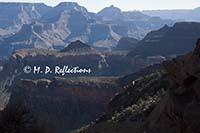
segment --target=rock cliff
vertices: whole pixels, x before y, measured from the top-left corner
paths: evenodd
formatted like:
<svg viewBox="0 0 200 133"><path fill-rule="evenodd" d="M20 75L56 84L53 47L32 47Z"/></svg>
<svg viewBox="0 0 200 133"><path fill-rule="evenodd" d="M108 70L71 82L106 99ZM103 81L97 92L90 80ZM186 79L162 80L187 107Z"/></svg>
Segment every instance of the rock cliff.
<svg viewBox="0 0 200 133"><path fill-rule="evenodd" d="M149 117L148 120L148 131L151 133L155 132L168 133L197 133L200 131L199 124L199 120L200 116L199 111L199 69L200 69L199 64L200 57L199 56L200 41L198 39L196 49L192 52L183 56L178 57L170 61L164 62L164 65L168 72L171 84L171 87L166 95L161 102L155 109Z"/></svg>
<svg viewBox="0 0 200 133"><path fill-rule="evenodd" d="M138 48L138 43L139 41L137 39L133 38L124 37L120 39L118 43L116 48L113 49L116 50L126 50L130 51L136 48L137 46Z"/></svg>
<svg viewBox="0 0 200 133"><path fill-rule="evenodd" d="M7 106L14 105L20 105L20 104L24 106L32 112L39 119L38 121L44 122L49 129L51 129L51 132L60 133L74 129L79 128L85 124L87 124L92 121L93 121L105 110L107 102L111 99L121 86L115 82L116 78L94 78L81 77L79 78L55 78L51 80L43 79L34 80L26 79L18 80L10 91L11 95L9 102Z"/></svg>
<svg viewBox="0 0 200 133"><path fill-rule="evenodd" d="M199 120L200 116L199 111L199 73L200 65L199 67L200 53L200 40L198 40L197 45L194 51L190 53L176 58L170 61L165 61L163 65L166 71L159 76L164 77L155 79L153 75L146 77L142 80L135 80L132 84L134 85L128 87L124 92L120 93L111 101L109 105L108 112L106 113L95 123L74 132L87 133L95 133L96 130L100 133L133 133L131 132L140 133L182 133L199 133L200 130L199 125L200 121ZM136 100L139 93L137 92L143 92L138 101ZM147 92L144 91L146 86L147 88ZM141 82L141 86L137 86L140 84ZM153 86L153 90L151 89Z"/></svg>
<svg viewBox="0 0 200 133"><path fill-rule="evenodd" d="M178 22L172 27L167 26L167 25L160 29L156 31L153 31L147 34L147 36L139 43L140 45L135 49L131 52L128 54L133 57L137 55L150 56L162 55L163 56L170 56L174 57L176 55L180 55L185 54L192 51L195 47L195 43L197 39L198 37L199 39L200 29L200 23L196 22Z"/></svg>

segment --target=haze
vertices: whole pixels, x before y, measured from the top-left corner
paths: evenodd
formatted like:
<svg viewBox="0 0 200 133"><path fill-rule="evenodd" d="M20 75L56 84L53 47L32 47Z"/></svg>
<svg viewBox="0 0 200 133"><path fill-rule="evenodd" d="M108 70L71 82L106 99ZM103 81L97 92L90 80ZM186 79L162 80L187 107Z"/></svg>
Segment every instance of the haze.
<svg viewBox="0 0 200 133"><path fill-rule="evenodd" d="M112 5L114 5L120 8L125 11L136 10L146 10L165 9L192 9L200 6L200 1L198 0L157 0L73 0L69 1L57 0L56 1L52 0L0 0L0 2L41 2L51 6L54 6L61 2L77 2L81 5L85 7L90 11L93 12L97 12L103 8Z"/></svg>

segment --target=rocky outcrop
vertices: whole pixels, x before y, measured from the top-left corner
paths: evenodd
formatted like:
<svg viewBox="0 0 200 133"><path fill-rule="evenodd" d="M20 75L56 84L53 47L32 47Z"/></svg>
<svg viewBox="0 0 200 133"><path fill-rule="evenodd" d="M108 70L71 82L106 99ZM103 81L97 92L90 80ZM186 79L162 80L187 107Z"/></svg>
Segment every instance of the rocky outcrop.
<svg viewBox="0 0 200 133"><path fill-rule="evenodd" d="M124 76L120 77L118 81L122 86L126 86L127 85L133 81L137 80L139 76L140 77L145 77L147 75L151 75L149 74L155 73L159 71L163 71L163 66L160 64L155 64L142 68L135 72Z"/></svg>
<svg viewBox="0 0 200 133"><path fill-rule="evenodd" d="M6 35L12 34L19 30L23 24L29 24L36 20L40 19L40 17L44 15L51 7L46 6L45 4L39 3L0 3L0 7L2 11L1 10L0 16L1 20L0 21L0 29L4 29L7 30L7 34ZM1 35L1 30L0 32L0 37Z"/></svg>
<svg viewBox="0 0 200 133"><path fill-rule="evenodd" d="M199 125L198 127L200 121L199 120L200 116L199 111L199 69L200 69L199 64L199 51L200 41L197 41L197 45L195 50L192 52L186 55L178 57L175 59L171 61L164 62L164 65L168 72L171 83L171 88L167 94L163 99L161 102L154 111L153 111L148 120L149 124L148 126L149 132L154 132L169 133L198 133L200 130Z"/></svg>
<svg viewBox="0 0 200 133"><path fill-rule="evenodd" d="M200 55L199 57L200 40L198 40L196 48L193 52L176 58L170 61L167 61L163 63L166 72L162 73L163 78L155 78L156 76L154 74L145 78L132 82L132 86L125 86L127 87L124 92L120 93L109 103L108 110L110 110L106 113L95 123L74 132L87 133L95 133L96 130L100 133L123 133L125 132L130 133L134 132L139 133L156 133L197 133L200 131L199 124L199 120L200 116L199 111L199 65ZM143 93L141 96L137 97L139 93ZM140 100L136 101L138 97ZM145 88L147 89L145 92Z"/></svg>
<svg viewBox="0 0 200 133"><path fill-rule="evenodd" d="M153 60L149 58L145 58L139 57L132 58L127 57L127 51L111 51L103 52L96 50L90 46L86 44L84 44L79 41L75 41L64 49L63 51L48 50L46 49L39 48L23 49L14 51L8 61L1 67L0 78L0 109L3 109L9 101L10 94L10 89L15 82L20 79L50 79L50 80L56 76L63 77L69 77L74 76L72 77L86 76L90 77L95 76L119 76L126 75L130 73L134 72L141 68L158 62L158 60ZM42 29L48 28L50 27L46 27L41 23L34 23L33 28L28 25L24 25L22 29L23 33L27 33L23 35L22 40L24 39L31 43L35 39L36 33L41 33ZM85 73L71 73L67 70L75 68L73 67L77 67L88 72ZM12 41L17 40L21 41L21 39L16 33L16 36L13 36ZM31 66L31 73L25 73L25 68ZM46 73L47 67L51 69L52 73L50 71ZM55 67L59 68L59 73L58 70L55 74ZM39 71L36 70L35 68L39 68ZM29 40L29 36L33 37ZM5 52L7 50L1 49ZM27 47L31 47L29 44ZM19 44L16 46L20 46Z"/></svg>
<svg viewBox="0 0 200 133"><path fill-rule="evenodd" d="M157 60L153 60L148 58L131 58L127 57L127 52L125 51L100 52L84 44L84 45L81 44L81 48L79 48L79 45L75 45L72 44L65 48L66 52L42 49L24 49L18 50L14 52L9 60L4 66L3 68L7 68L2 71L2 73L11 73L14 75L19 74L21 78L36 78L34 79L41 78L51 78L55 76L66 76L66 77L73 76L116 76L125 75L136 71L143 67L156 63L157 63ZM89 73L69 73L62 68L67 65L69 69L73 69L74 67L78 67L81 69L86 69L92 71ZM64 75L60 72L55 74L55 67L58 66L63 69L62 70L66 72ZM30 66L32 69L31 73L25 74L23 68L26 66ZM40 67L43 73L36 73L38 74L33 73L34 67ZM47 66L51 68L54 72L45 74L46 68Z"/></svg>
<svg viewBox="0 0 200 133"><path fill-rule="evenodd" d="M109 20L113 20L114 19L115 20L121 17L123 17L123 13L122 13L121 9L118 8L112 5L109 7L107 7L103 9L99 12L98 13L97 15L101 16L105 19Z"/></svg>
<svg viewBox="0 0 200 133"><path fill-rule="evenodd" d="M77 3L69 2L63 2L53 8L51 8L48 12L41 16L41 19L36 19L35 22L24 26L21 30L11 37L7 37L1 41L2 46L11 45L9 49L16 49L16 43L18 47L20 44L22 48L27 46L36 48L40 47L48 49L49 48L54 49L58 49L63 48L72 41L77 40L81 40L87 42L91 45L97 46L104 43L104 47L110 47L118 42L118 38L113 35L114 33L110 27L110 26L102 22L97 23L93 14L87 11L87 9L81 6ZM28 33L24 30L23 31L24 27L30 29ZM98 28L99 26L104 27L105 31ZM100 35L99 33L104 35L96 38L96 34ZM16 38L17 35L19 39L13 41L13 38ZM40 29L40 32L38 32L34 29ZM23 37L25 33L26 38Z"/></svg>
<svg viewBox="0 0 200 133"><path fill-rule="evenodd" d="M143 133L142 128L143 130L143 124L144 124L147 117L157 105L161 98L165 93L169 86L166 75L159 70L152 73L152 74L141 77L130 82L128 85L124 86L124 89L117 94L115 96L109 103L107 108L107 112L106 112L99 118L93 123L78 130L74 131L76 133L94 133L97 131L100 133L125 133L123 132L130 133L134 132L139 133Z"/></svg>
<svg viewBox="0 0 200 133"><path fill-rule="evenodd" d="M39 80L18 80L11 90L11 96L9 102L7 106L12 105L22 105L29 109L33 114L39 118L39 121L44 122L48 127L52 129L51 131L56 133L63 132L78 128L83 125L95 120L101 113L101 112L105 110L106 105L109 100L119 89L119 84L115 83L116 78L99 78L95 77L91 78L83 77L78 78L55 78L51 80L47 80L43 79Z"/></svg>
<svg viewBox="0 0 200 133"><path fill-rule="evenodd" d="M126 20L130 19L131 20L148 20L150 17L138 11L134 11L124 12L120 10L122 9L118 9L120 8L114 6L114 5L109 6L111 7L107 7L98 12L97 15L101 16L106 20L124 20L122 19Z"/></svg>
<svg viewBox="0 0 200 133"><path fill-rule="evenodd" d="M23 79L50 79L50 80L56 76L61 77L73 77L86 76L90 77L95 76L119 76L128 74L136 71L141 68L155 63L155 62L146 58L127 58L127 52L125 51L101 52L93 49L94 48L80 49L75 51L73 46L73 52L68 51L62 52L52 50L40 49L24 49L15 51L10 58L1 69L0 76L0 109L3 109L9 100L10 94L10 89L14 83L18 80ZM81 71L84 73L79 73Z"/></svg>
<svg viewBox="0 0 200 133"><path fill-rule="evenodd" d="M159 30L150 32L139 44L139 47L138 47L131 52L130 51L129 56L134 56L138 55L147 56L155 56L159 55L166 56L170 56L174 57L176 55L181 55L191 51L195 48L195 42L199 36L200 32L200 23L190 22L178 22L180 23L176 23L173 27L165 26Z"/></svg>
<svg viewBox="0 0 200 133"><path fill-rule="evenodd" d="M61 52L86 52L92 50L92 48L88 45L84 43L79 40L76 41L71 43L65 48L60 51Z"/></svg>
<svg viewBox="0 0 200 133"><path fill-rule="evenodd" d="M130 51L134 49L138 46L138 42L139 42L137 39L133 38L128 38L124 37L120 39L118 43L116 48L113 49L116 50L126 50Z"/></svg>
<svg viewBox="0 0 200 133"><path fill-rule="evenodd" d="M34 48L53 49L58 49L61 47L62 49L64 45L65 47L65 43L61 40L64 40L68 33L64 27L63 26L59 27L61 26L56 27L59 28L56 30L52 24L46 24L39 22L34 22L30 24L24 24L21 29L20 31L13 35L8 37L6 37L1 41L0 42L0 46L2 49L1 55L9 57L12 53L14 51L19 49L28 48Z"/></svg>
<svg viewBox="0 0 200 133"><path fill-rule="evenodd" d="M116 51L114 52L100 52L91 48L84 49L86 48L80 50L71 52L70 51L62 52L50 50L40 49L24 49L15 51L10 58L1 69L0 76L0 98L1 100L0 105L0 109L3 109L9 100L10 94L10 89L14 83L18 80L23 79L50 79L50 80L56 76L61 77L73 77L86 76L90 77L95 76L119 76L128 74L148 65L152 64L153 62L146 59L137 59L127 58L127 52ZM74 67L76 67L76 70L81 70L87 71L84 73L80 73L76 71ZM27 73L25 69L30 66L31 67L31 71ZM52 73L48 70L49 72L45 71L49 68L51 69ZM74 72L69 72L72 70Z"/></svg>
<svg viewBox="0 0 200 133"><path fill-rule="evenodd" d="M10 22L16 22L10 20L21 15L14 14L18 12L18 7L22 12L21 17L19 21L24 21L19 24L17 32L10 32L13 33L9 36L0 37L0 46L1 48L0 53L4 56L9 56L14 50L28 47L37 48L56 49L60 50L67 46L71 42L76 40L80 40L87 43L91 46L110 49L116 46L121 37L131 37L139 39L143 38L148 32L154 29L159 29L165 24L172 24L172 21L157 19L155 20L139 12L115 12L116 16L124 15L121 17L116 17L121 19L117 22L116 19L112 17L110 21L106 21L97 14L93 13L87 11L87 9L73 2L63 2L54 7L48 7L44 5L36 4L20 4L16 3L17 7L16 11L9 11L13 8L6 9L6 12L10 12L6 16L2 14L4 16L1 18L8 17ZM0 32L2 31L2 34L5 34L8 30L3 28L3 29L0 28ZM107 11L114 16L112 10L116 7L110 7L111 11ZM16 4L6 4L9 6L14 8ZM25 25L22 27L23 23ZM44 9L41 8L44 6ZM1 23L8 24L3 22Z"/></svg>
<svg viewBox="0 0 200 133"><path fill-rule="evenodd" d="M122 11L118 8L114 6L110 6L103 9L99 12L96 15L102 17L103 21L105 21L110 24L113 31L122 37L130 37L135 38L139 40L143 39L147 34L148 33L154 29L156 30L161 28L162 27L166 24L169 25L173 25L174 22L170 20L164 20L158 17L150 17L147 15L146 15L139 11L125 11L127 12Z"/></svg>
<svg viewBox="0 0 200 133"><path fill-rule="evenodd" d="M88 12L86 8L82 7L76 3L71 2L67 3L61 3L50 10L39 19L32 23L27 25L24 25L19 32L11 36L3 38L3 39L0 43L3 48L8 51L7 56L14 50L24 48L34 48L57 49L59 50L64 48L68 44L75 40L80 40L88 43L92 46L97 46L110 48L113 45L117 43L118 39L118 35L113 32L109 25L102 22L97 23L93 14Z"/></svg>
<svg viewBox="0 0 200 133"><path fill-rule="evenodd" d="M74 12L78 12L82 13L82 15L88 19L92 18L92 14L88 12L86 8L79 5L78 3L74 2L62 2L60 3L54 7L52 9L42 16L41 21L44 22L49 23L53 23L59 20L62 14L63 13L67 11L68 13L72 12L70 13Z"/></svg>

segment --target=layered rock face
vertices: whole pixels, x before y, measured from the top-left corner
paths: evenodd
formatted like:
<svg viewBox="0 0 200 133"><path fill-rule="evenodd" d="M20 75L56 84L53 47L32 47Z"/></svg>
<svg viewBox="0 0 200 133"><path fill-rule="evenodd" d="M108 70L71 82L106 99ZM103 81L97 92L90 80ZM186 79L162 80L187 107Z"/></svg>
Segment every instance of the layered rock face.
<svg viewBox="0 0 200 133"><path fill-rule="evenodd" d="M46 66L54 69L58 65L61 69L65 66L69 66L70 68L77 67L84 69L91 69L90 73L81 74L79 73L74 74L58 75L61 76L114 76L118 76L128 74L136 71L141 68L161 61L161 60L156 60L148 58L131 58L127 57L127 51L122 51L102 52L95 49L86 44L79 41L75 41L70 44L67 47L60 51L49 50L43 49L24 49L15 51L8 62L4 67L5 68L3 72L4 73L9 71L9 73L15 71L25 78L29 77L37 79L38 78L50 78L56 76L55 73L40 74L40 73L36 74L32 73L26 74L22 71L25 66L30 66L34 69L34 66L39 67L45 71ZM17 74L12 73L15 75Z"/></svg>
<svg viewBox="0 0 200 133"><path fill-rule="evenodd" d="M96 77L90 78L83 77L81 78L55 78L51 80L43 80L45 79L37 80L18 80L11 90L11 95L8 106L11 105L20 104L24 106L32 112L40 120L38 121L44 122L47 127L51 129L52 132L60 133L63 132L78 128L83 125L95 120L101 113L101 112L105 110L106 105L110 98L114 96L114 95L119 89L119 84L115 83L116 78L94 78Z"/></svg>
<svg viewBox="0 0 200 133"><path fill-rule="evenodd" d="M41 49L27 49L16 51L11 57L8 63L5 64L3 69L0 74L0 97L1 101L0 104L1 110L10 105L21 104L31 110L34 114L40 118L40 121L51 127L53 132L63 132L78 128L83 125L95 120L102 111L105 111L106 104L109 100L119 89L119 84L115 80L117 79L110 77L106 78L96 77L92 77L95 75L101 75L103 71L105 75L107 66L106 61L100 52L83 43L79 42L81 44L74 47L73 43L67 48L61 52ZM26 65L42 67L41 69L47 65L52 68L56 66L72 65L84 68L90 68L93 72L91 74L66 74L65 76L53 74L26 74L23 69ZM89 76L84 78L78 78L80 76ZM70 77L72 76L77 78L64 78L65 77ZM58 78L54 77L58 76Z"/></svg>
<svg viewBox="0 0 200 133"><path fill-rule="evenodd" d="M174 22L170 20L165 20L161 19L158 17L150 17L138 11L130 11L124 12L122 11L118 8L114 6L110 6L103 9L99 12L96 15L102 17L103 21L105 21L110 24L113 31L119 35L123 37L131 37L136 38L140 40L144 38L148 32L153 31L149 29L154 29L154 30L158 29L162 27L166 24L169 25L173 25Z"/></svg>
<svg viewBox="0 0 200 133"><path fill-rule="evenodd" d="M53 78L56 76L66 77L89 76L89 77L96 76L119 76L131 73L136 71L141 68L152 64L158 61L146 58L131 58L127 57L127 52L125 51L101 52L91 47L90 46L79 41L75 41L68 46L64 49L60 51L49 50L43 49L27 49L17 50L13 53L8 62L6 62L0 74L0 94L1 92L0 100L1 98L0 107L4 108L9 99L9 95L10 95L9 91L15 81L22 78L25 79L38 79L42 78L49 79ZM68 68L66 71L66 67L73 69L74 67L78 67L82 69L90 70L90 73L68 73ZM29 65L32 68L31 73L25 73L24 68ZM45 74L46 67L50 67L51 70L53 70L53 73L49 72ZM40 71L34 72L34 67L40 67ZM55 67L59 66L59 72L55 74ZM40 73L41 70L44 73Z"/></svg>
<svg viewBox="0 0 200 133"><path fill-rule="evenodd" d="M40 17L44 15L50 8L44 4L40 3L35 4L27 3L0 3L1 10L0 17L1 18L0 23L0 28L2 31L2 33L0 29L0 37L2 35L8 35L12 33L14 33L20 29L23 24L29 24L34 21L40 19ZM4 29L5 31L4 33L3 31Z"/></svg>
<svg viewBox="0 0 200 133"><path fill-rule="evenodd" d="M199 125L200 121L199 120L200 116L199 111L199 65L200 55L199 57L200 40L198 40L196 48L193 52L176 58L170 61L163 62L163 65L166 71L163 71L161 78L156 79L153 75L143 78L146 80L135 80L132 87L130 86L123 92L118 95L110 102L109 111L106 113L94 124L89 125L89 126L76 131L74 132L89 133L95 133L95 131L99 131L99 133L123 133L125 132L130 133L134 132L139 133L156 133L198 133L200 130ZM143 92L138 101L136 99L138 92ZM146 86L147 88L146 92L143 91ZM142 86L139 86L141 82ZM134 98L131 96L134 95ZM163 92L161 88L163 88Z"/></svg>
<svg viewBox="0 0 200 133"><path fill-rule="evenodd" d="M104 16L97 14L88 12L87 9L73 2L63 2L54 7L49 7L42 4L13 3L0 3L0 7L5 8L5 12L9 12L9 14L4 13L0 14L0 16L4 19L0 20L0 25L11 25L11 31L8 30L8 28L0 28L0 46L1 48L0 53L4 56L9 56L14 50L24 48L36 48L57 49L61 49L68 45L71 42L75 40L81 40L87 43L91 46L110 49L116 46L121 37L133 37L138 39L142 39L147 33L153 30L158 29L167 24L171 25L174 21L163 20L159 18L155 20L155 19L143 14L139 12L125 12L119 11L115 12L115 7L110 7L106 10L104 14L108 12L113 15L113 8L117 18L112 18L108 21L104 20ZM13 33L7 36L7 32ZM120 18L120 22L115 20ZM5 34L5 35L1 37L1 34ZM124 17L118 17L122 15Z"/></svg>
<svg viewBox="0 0 200 133"><path fill-rule="evenodd" d="M91 45L101 47L105 47L109 48L113 45L117 43L119 37L113 32L109 25L108 25L103 22L97 22L94 17L92 13L88 12L86 8L80 6L76 3L72 3L61 3L55 7L51 9L40 18L42 19L38 19L31 23L23 25L20 31L13 35L8 37L4 37L0 43L3 50L1 52L3 56L9 56L13 51L13 50L25 48L35 48L56 49L60 49L64 48L68 44L75 40L82 40L83 42L87 42Z"/></svg>
<svg viewBox="0 0 200 133"><path fill-rule="evenodd" d="M34 111L33 113L40 117L40 121L44 121L54 129L58 132L68 131L74 129L79 128L85 124L95 120L106 108L106 104L109 100L121 87L121 83L115 78L110 77L104 78L94 76L118 76L124 74L129 73L138 69L143 65L148 65L142 61L138 60L138 62L130 59L126 57L127 52L121 52L117 51L113 52L101 52L94 49L88 45L79 41L75 41L67 47L61 51L57 51L40 49L28 49L18 50L12 54L11 58L4 66L0 74L0 100L1 98L0 106L2 111L7 105L20 103ZM82 68L89 68L93 71L89 74L68 74L64 75L37 73L30 73L28 74L24 72L24 67L28 65L32 67L36 66L41 67L41 71L46 66L53 68L57 65L61 67L65 65L72 66L78 66ZM77 78L80 76L85 76L85 78ZM70 77L76 77L74 78L68 78Z"/></svg>
<svg viewBox="0 0 200 133"><path fill-rule="evenodd" d="M186 22L179 22L181 23L176 23L173 27L165 26L159 30L150 32L140 43L139 47L138 47L131 52L130 53L129 55L132 56L140 55L145 56L155 56L159 55L166 56L170 56L174 57L176 55L181 55L191 51L195 48L195 42L198 37L199 37L200 31L200 23Z"/></svg>
<svg viewBox="0 0 200 133"><path fill-rule="evenodd" d="M48 50L42 49L24 49L15 51L12 55L8 62L4 65L2 70L0 73L0 87L1 93L0 100L1 98L0 107L4 108L9 99L9 91L15 81L19 79L38 79L42 78L49 79L53 78L56 76L67 77L90 76L88 77L97 76L119 76L128 74L136 71L141 68L152 64L157 62L159 60L153 60L146 58L127 58L127 51L102 52L98 51L79 41L76 41L61 51ZM87 73L71 73L67 72L75 67L79 67L80 69L84 69L88 71ZM29 65L32 68L31 73L25 73L24 68ZM54 72L49 72L45 74L47 66ZM33 71L40 67L40 71ZM55 72L58 69L54 69L59 67L59 71ZM80 45L73 45L78 43ZM42 71L42 73L39 72Z"/></svg>

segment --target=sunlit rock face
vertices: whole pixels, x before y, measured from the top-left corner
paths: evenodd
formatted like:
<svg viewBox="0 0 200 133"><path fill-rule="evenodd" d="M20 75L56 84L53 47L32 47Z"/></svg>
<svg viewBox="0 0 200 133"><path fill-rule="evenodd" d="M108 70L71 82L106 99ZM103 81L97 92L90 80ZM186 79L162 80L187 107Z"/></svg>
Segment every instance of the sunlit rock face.
<svg viewBox="0 0 200 133"><path fill-rule="evenodd" d="M13 51L17 49L28 48L35 48L56 49L60 50L65 47L71 42L76 40L80 40L87 43L92 46L104 49L111 49L116 46L121 37L132 37L140 40L144 38L148 32L159 29L166 24L171 25L175 22L168 20L162 20L164 19L150 17L139 12L125 12L121 11L117 8L113 7L109 7L100 11L103 13L97 13L97 14L89 12L86 8L81 6L77 3L71 2L63 2L54 7L49 7L43 4L11 3L0 3L0 7L2 6L3 11L0 15L2 19L0 21L0 56L9 56ZM109 20L105 20L103 14L109 14L112 16Z"/></svg>
<svg viewBox="0 0 200 133"><path fill-rule="evenodd" d="M0 29L5 29L5 34L4 32L0 30L0 36L3 35L8 35L12 33L14 33L20 29L23 24L29 24L36 20L40 19L51 7L46 6L45 4L39 3L8 3L4 2L6 3L0 3L1 12L0 15L1 18L0 23Z"/></svg>

